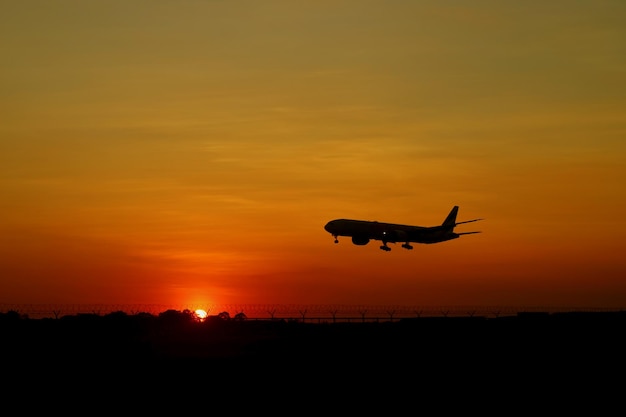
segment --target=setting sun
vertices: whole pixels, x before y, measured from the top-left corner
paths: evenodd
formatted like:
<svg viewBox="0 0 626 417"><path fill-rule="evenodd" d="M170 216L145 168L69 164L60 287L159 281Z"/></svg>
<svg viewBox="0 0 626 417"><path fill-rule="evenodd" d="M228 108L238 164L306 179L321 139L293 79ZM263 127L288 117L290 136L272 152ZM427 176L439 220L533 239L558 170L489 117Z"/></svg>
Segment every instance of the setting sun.
<svg viewBox="0 0 626 417"><path fill-rule="evenodd" d="M207 313L205 310L201 309L196 309L195 312L196 316L200 319L202 320L206 318L207 317Z"/></svg>

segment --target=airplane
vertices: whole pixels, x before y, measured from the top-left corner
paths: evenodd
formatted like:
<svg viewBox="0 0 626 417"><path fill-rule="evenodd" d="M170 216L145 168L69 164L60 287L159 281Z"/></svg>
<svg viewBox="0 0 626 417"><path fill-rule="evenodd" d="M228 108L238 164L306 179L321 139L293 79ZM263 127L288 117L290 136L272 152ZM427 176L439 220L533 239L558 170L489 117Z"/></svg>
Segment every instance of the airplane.
<svg viewBox="0 0 626 417"><path fill-rule="evenodd" d="M371 221L347 219L337 219L329 221L323 228L335 238L334 243L338 243L338 236L351 237L352 243L356 245L367 245L371 239L382 241L381 250L388 251L392 250L386 243L404 242L401 247L408 250L414 249L411 243L433 244L459 238L462 235L481 233L480 231L454 233L454 229L457 225L484 220L480 218L460 222L456 222L459 206L454 206L441 225L428 227L422 226L415 226Z"/></svg>

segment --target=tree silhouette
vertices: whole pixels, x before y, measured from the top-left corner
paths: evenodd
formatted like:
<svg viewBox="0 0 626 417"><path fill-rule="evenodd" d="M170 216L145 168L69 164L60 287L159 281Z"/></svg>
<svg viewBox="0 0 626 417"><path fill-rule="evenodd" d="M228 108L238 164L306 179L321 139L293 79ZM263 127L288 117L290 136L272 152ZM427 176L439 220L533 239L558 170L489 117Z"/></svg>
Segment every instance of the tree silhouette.
<svg viewBox="0 0 626 417"><path fill-rule="evenodd" d="M226 311L222 311L224 312L220 312L217 317L222 320L227 321L231 319L230 314Z"/></svg>

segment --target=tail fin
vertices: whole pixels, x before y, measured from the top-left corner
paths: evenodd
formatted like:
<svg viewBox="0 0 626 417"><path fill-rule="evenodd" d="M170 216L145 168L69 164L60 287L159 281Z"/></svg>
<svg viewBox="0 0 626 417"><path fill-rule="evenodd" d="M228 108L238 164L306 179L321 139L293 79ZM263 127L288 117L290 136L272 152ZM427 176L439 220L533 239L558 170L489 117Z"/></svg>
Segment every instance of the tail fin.
<svg viewBox="0 0 626 417"><path fill-rule="evenodd" d="M454 228L456 226L460 224L462 224L474 222L479 221L484 219L480 218L465 221L457 222L456 219L458 212L459 206L454 206L442 224L442 227Z"/></svg>
<svg viewBox="0 0 626 417"><path fill-rule="evenodd" d="M454 228L456 225L456 219L458 212L459 206L454 206L444 221L441 226L445 227Z"/></svg>

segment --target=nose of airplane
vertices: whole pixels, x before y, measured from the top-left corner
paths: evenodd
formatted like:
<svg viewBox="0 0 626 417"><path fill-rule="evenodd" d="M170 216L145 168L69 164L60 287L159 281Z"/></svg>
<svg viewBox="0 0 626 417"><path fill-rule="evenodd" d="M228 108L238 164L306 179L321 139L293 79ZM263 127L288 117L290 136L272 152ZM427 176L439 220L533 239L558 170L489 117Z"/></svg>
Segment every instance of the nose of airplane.
<svg viewBox="0 0 626 417"><path fill-rule="evenodd" d="M333 221L329 221L324 227L324 228L327 232L332 233L332 229Z"/></svg>

